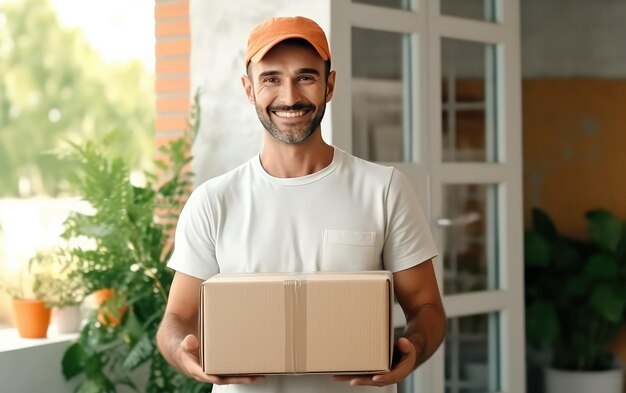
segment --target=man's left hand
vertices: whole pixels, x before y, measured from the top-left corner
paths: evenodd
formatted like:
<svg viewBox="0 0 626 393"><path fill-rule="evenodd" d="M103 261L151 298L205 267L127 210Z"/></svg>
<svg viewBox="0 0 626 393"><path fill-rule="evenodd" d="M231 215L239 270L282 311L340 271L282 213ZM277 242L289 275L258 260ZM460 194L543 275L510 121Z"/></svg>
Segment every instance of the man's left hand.
<svg viewBox="0 0 626 393"><path fill-rule="evenodd" d="M350 385L355 386L376 386L380 387L392 384L397 384L408 376L414 369L416 362L417 355L415 346L405 337L402 337L397 341L395 350L399 351L393 357L399 359L392 365L392 369L388 372L383 374L369 375L336 375L332 378L337 381L349 381Z"/></svg>

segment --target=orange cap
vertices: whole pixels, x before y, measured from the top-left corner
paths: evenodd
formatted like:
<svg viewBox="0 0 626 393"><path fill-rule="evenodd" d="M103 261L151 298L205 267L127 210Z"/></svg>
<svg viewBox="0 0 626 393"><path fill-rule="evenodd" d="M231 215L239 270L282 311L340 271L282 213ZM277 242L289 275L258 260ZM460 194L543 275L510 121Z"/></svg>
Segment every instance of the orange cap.
<svg viewBox="0 0 626 393"><path fill-rule="evenodd" d="M330 60L330 52L325 34L318 24L312 20L301 16L294 17L282 17L272 18L263 22L253 29L249 37L245 61L246 68L250 61L258 63L269 50L277 44L289 38L300 38L305 40L313 46L324 61Z"/></svg>

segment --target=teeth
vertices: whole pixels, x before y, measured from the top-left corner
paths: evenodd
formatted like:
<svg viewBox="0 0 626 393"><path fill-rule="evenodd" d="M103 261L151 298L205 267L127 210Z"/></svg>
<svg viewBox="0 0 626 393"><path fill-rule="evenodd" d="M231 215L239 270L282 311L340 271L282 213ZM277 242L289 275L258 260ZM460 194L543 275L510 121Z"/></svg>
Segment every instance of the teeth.
<svg viewBox="0 0 626 393"><path fill-rule="evenodd" d="M290 118L302 116L305 114L305 111L286 112L280 111L276 111L275 114L280 117Z"/></svg>

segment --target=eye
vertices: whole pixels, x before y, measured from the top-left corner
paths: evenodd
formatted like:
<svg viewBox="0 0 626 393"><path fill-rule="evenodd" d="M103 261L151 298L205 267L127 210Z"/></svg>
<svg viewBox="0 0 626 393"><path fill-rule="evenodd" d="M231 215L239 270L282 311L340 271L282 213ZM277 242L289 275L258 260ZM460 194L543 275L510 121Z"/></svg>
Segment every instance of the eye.
<svg viewBox="0 0 626 393"><path fill-rule="evenodd" d="M265 78L264 78L263 82L267 84L275 84L279 82L279 80L277 77L273 76L269 76Z"/></svg>
<svg viewBox="0 0 626 393"><path fill-rule="evenodd" d="M315 81L315 78L311 75L302 75L298 77L298 81L305 82L310 82Z"/></svg>

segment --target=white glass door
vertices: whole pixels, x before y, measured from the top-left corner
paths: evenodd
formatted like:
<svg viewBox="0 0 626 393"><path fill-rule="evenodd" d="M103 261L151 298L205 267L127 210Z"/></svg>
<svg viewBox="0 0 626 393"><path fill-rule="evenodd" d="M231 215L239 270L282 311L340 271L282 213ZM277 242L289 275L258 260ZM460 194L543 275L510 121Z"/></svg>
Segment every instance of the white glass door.
<svg viewBox="0 0 626 393"><path fill-rule="evenodd" d="M338 79L332 106L332 143L365 159L394 165L409 176L428 216L440 250L435 262L448 318L446 341L433 358L399 387L402 392L447 393L524 392L523 266L522 239L519 20L519 0L332 0L331 5L331 42ZM401 312L396 312L396 324L400 333L403 323Z"/></svg>

